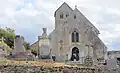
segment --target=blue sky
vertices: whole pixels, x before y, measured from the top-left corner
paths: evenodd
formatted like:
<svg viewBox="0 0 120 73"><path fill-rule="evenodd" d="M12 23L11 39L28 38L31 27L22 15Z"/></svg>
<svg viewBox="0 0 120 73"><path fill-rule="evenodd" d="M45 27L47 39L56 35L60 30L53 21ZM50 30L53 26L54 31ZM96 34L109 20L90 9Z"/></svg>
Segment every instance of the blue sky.
<svg viewBox="0 0 120 73"><path fill-rule="evenodd" d="M19 34L25 37L25 41L26 40L31 43L31 44L37 40L37 36L41 35L42 33L42 28L45 27L46 27L48 31L48 35L54 28L54 13L57 8L64 2L68 3L70 6L70 7L74 9L76 4L77 6L77 7L92 23L99 29L101 34L99 36L106 45L107 45L109 51L110 50L120 50L120 45L119 47L120 41L120 3L119 5L120 1L118 0L0 0L0 26L3 28L7 26L16 30L16 34Z"/></svg>

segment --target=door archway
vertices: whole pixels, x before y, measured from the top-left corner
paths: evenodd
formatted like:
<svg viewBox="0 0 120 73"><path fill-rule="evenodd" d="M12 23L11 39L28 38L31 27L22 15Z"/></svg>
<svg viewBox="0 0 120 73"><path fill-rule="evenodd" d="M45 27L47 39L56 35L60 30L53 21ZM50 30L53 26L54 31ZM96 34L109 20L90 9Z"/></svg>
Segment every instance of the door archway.
<svg viewBox="0 0 120 73"><path fill-rule="evenodd" d="M76 61L74 60L79 61L79 49L76 47L73 48L71 53L72 53L70 60L71 61Z"/></svg>

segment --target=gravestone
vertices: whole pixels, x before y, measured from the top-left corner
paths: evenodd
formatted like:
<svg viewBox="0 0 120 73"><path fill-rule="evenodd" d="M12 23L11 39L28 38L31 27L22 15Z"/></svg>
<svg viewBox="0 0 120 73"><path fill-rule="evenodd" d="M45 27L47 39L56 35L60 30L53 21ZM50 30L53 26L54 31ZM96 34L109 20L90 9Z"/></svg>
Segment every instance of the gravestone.
<svg viewBox="0 0 120 73"><path fill-rule="evenodd" d="M117 66L117 59L115 58L111 58L113 59L109 59L108 58L106 67L110 69L116 68Z"/></svg>
<svg viewBox="0 0 120 73"><path fill-rule="evenodd" d="M48 45L41 45L40 48L40 52L39 50L40 54L40 58L43 59L50 59L50 53L51 51Z"/></svg>
<svg viewBox="0 0 120 73"><path fill-rule="evenodd" d="M12 53L12 55L15 55L21 52L25 52L24 42L24 38L22 36L18 35L17 35L14 41L14 49Z"/></svg>
<svg viewBox="0 0 120 73"><path fill-rule="evenodd" d="M84 65L87 66L93 66L93 62L92 57L88 55L88 57L87 55L84 61Z"/></svg>

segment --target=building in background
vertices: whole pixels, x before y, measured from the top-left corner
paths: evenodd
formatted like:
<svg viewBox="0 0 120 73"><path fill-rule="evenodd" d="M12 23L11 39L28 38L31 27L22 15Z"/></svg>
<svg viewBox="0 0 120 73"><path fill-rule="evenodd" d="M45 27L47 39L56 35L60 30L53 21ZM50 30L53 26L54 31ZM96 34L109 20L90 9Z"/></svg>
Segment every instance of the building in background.
<svg viewBox="0 0 120 73"><path fill-rule="evenodd" d="M38 49L39 47L39 41L37 41L29 46L31 47L29 48L34 49Z"/></svg>
<svg viewBox="0 0 120 73"><path fill-rule="evenodd" d="M119 65L120 67L120 51L108 51L107 56L108 54L108 60L107 58L108 62L111 61L114 62L114 65ZM110 65L112 64L108 64ZM112 60L113 60L114 61L112 61ZM109 66L109 67L110 67L111 66Z"/></svg>
<svg viewBox="0 0 120 73"><path fill-rule="evenodd" d="M50 40L47 34L47 28L43 28L43 32L41 36L40 35L39 46L39 57L42 59L50 59L51 58L50 54L51 55L50 42Z"/></svg>

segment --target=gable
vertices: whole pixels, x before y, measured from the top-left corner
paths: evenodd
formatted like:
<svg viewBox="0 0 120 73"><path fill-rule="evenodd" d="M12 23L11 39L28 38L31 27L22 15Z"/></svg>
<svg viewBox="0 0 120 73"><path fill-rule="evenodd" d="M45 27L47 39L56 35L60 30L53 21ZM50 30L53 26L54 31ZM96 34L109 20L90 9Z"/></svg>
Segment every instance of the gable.
<svg viewBox="0 0 120 73"><path fill-rule="evenodd" d="M56 13L64 6L65 6L71 10L72 11L73 11L71 7L65 2L55 11L54 16L55 17L56 17Z"/></svg>
<svg viewBox="0 0 120 73"><path fill-rule="evenodd" d="M78 14L80 18L83 22L85 24L90 25L90 27L94 28L94 32L95 30L97 34L99 34L99 30L88 20L86 16L84 16L77 8L73 11Z"/></svg>

